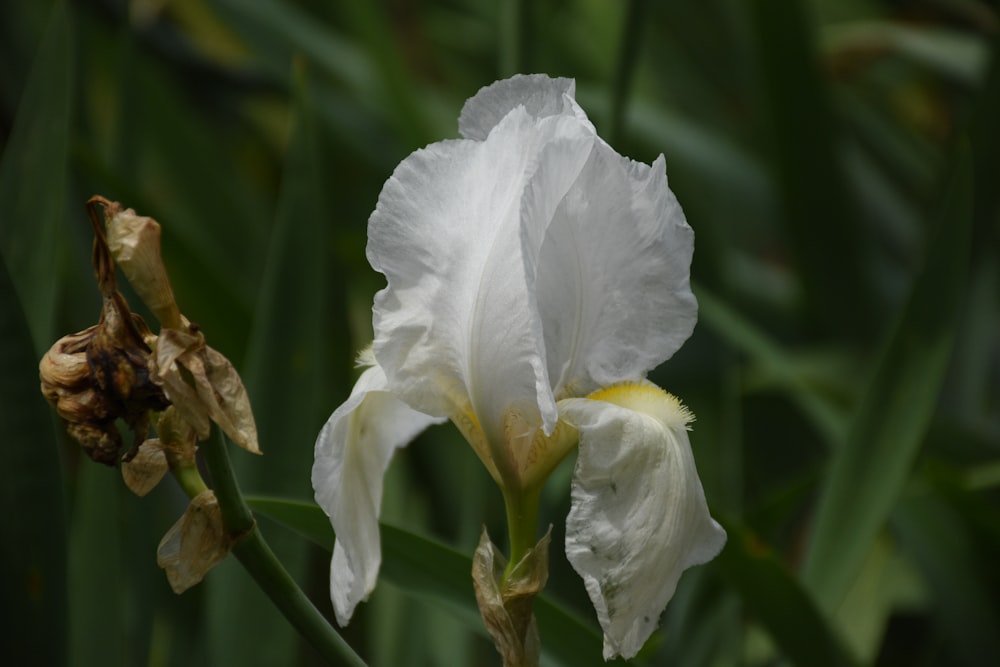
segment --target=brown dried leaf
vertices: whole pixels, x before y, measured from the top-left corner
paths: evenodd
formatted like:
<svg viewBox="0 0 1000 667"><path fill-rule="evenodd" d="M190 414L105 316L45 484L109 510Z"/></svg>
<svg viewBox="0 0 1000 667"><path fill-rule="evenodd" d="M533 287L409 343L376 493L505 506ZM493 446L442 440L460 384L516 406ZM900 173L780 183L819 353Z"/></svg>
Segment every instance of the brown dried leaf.
<svg viewBox="0 0 1000 667"><path fill-rule="evenodd" d="M161 385L167 397L181 415L196 431L200 440L209 438L211 427L208 408L202 402L196 389L182 374L179 358L204 342L201 336L174 329L163 329L159 336L152 369L153 379ZM186 370L192 370L185 365Z"/></svg>
<svg viewBox="0 0 1000 667"><path fill-rule="evenodd" d="M149 439L142 443L131 460L123 462L121 467L123 479L130 490L138 496L144 496L157 486L168 470L169 466L163 445L159 439Z"/></svg>
<svg viewBox="0 0 1000 667"><path fill-rule="evenodd" d="M105 208L108 247L115 260L138 295L160 321L163 328L179 328L181 324L181 315L175 300L167 273L161 257L161 227L155 220L149 217L139 216L131 209L121 210L121 205L116 202Z"/></svg>
<svg viewBox="0 0 1000 667"><path fill-rule="evenodd" d="M175 593L180 594L200 582L209 570L224 559L232 547L232 541L224 530L221 513L214 492L208 490L198 495L192 500L184 514L168 531L160 542L157 553L157 565L164 569L171 587Z"/></svg>
<svg viewBox="0 0 1000 667"><path fill-rule="evenodd" d="M209 388L199 384L199 392L210 406L210 411L213 418L234 442L251 453L260 454L255 423L247 392L239 375L229 360L211 347L205 346L203 359Z"/></svg>
<svg viewBox="0 0 1000 667"><path fill-rule="evenodd" d="M504 574L507 560L491 541L484 529L473 559L472 573L477 602L485 624L503 661L504 667L536 667L539 663L540 644L532 607L534 597L544 588L548 574L548 552L551 530L521 559L505 579Z"/></svg>
<svg viewBox="0 0 1000 667"><path fill-rule="evenodd" d="M210 429L209 419L215 422L236 444L253 453L260 454L255 423L247 392L238 373L226 357L205 344L202 334L170 329L162 329L156 355L156 376L168 397L179 411L198 432L199 439L207 439Z"/></svg>
<svg viewBox="0 0 1000 667"><path fill-rule="evenodd" d="M171 406L161 413L157 421L156 430L160 437L161 445L167 454L175 461L193 461L195 457L197 438L197 434L191 425L174 406Z"/></svg>

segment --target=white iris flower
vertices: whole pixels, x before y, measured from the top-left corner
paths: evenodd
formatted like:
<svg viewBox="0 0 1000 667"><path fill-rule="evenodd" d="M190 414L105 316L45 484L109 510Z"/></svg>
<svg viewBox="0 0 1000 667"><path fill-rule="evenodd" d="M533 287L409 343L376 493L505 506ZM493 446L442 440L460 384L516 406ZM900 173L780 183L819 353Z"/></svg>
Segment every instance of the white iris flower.
<svg viewBox="0 0 1000 667"><path fill-rule="evenodd" d="M317 501L330 516L336 536L331 569L331 595L341 625L374 588L381 557L378 528L383 476L392 454L432 423L454 421L505 494L511 526L512 560L534 544L539 489L561 458L578 446L566 535L566 555L585 583L605 635L605 658L634 656L654 629L685 568L713 559L725 542L725 531L710 517L686 432L693 416L672 396L644 379L647 372L672 355L692 333L698 305L688 283L694 235L668 185L662 155L651 166L625 159L601 139L574 98L574 81L533 75L498 81L467 101L458 122L463 139L435 143L406 157L385 185L369 222L367 258L389 283L376 295L373 313L375 339L363 373L347 401L334 412L317 439L312 477Z"/></svg>

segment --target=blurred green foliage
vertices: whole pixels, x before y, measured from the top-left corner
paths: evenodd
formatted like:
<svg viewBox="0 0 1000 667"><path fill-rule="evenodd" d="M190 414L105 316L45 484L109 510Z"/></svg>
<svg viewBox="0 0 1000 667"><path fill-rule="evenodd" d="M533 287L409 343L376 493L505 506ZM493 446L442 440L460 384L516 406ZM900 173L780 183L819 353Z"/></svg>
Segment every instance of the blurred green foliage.
<svg viewBox="0 0 1000 667"><path fill-rule="evenodd" d="M35 362L59 336L94 324L101 306L89 266L90 233L82 203L96 192L157 218L164 226L164 252L181 308L243 372L257 413L264 458L233 454L245 491L309 501L313 437L351 387L353 354L370 340L370 297L382 284L364 260L365 224L384 179L405 155L428 142L456 136L460 104L480 87L518 70L576 77L580 102L620 153L646 161L665 153L670 181L698 238L693 274L702 319L690 342L652 378L684 399L698 416L692 441L710 504L731 535L722 557L687 574L637 665L994 665L1000 663L1000 99L1000 9L986 0L506 0L206 0L17 0L0 5L0 441L7 456L0 472L3 631L0 661L20 665L282 665L320 662L231 558L185 595L175 597L154 562L158 540L185 508L186 497L169 481L141 500L127 493L117 471L93 466L62 433L37 390ZM501 497L453 428L437 428L398 456L387 478L384 579L343 634L372 665L492 665L498 662L472 606L467 564L483 523L504 534ZM599 632L583 587L560 553L572 461L559 469L545 490L542 521L554 523L552 576L539 613L546 665L600 664ZM260 500L262 529L298 580L327 614L328 537L306 508L289 516Z"/></svg>

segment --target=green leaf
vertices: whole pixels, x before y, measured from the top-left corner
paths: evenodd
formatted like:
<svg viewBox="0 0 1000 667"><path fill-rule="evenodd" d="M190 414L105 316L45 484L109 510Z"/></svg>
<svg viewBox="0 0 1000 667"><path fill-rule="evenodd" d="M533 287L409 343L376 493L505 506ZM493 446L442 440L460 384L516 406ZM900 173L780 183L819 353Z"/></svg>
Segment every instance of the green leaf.
<svg viewBox="0 0 1000 667"><path fill-rule="evenodd" d="M0 226L0 250L20 302L24 308L36 352L39 356L53 341L55 303L60 282L54 276L63 245L61 237L65 212L70 123L72 111L72 72L73 32L65 3L59 1L54 7L26 86L19 103L15 120L0 163L0 200L5 210Z"/></svg>
<svg viewBox="0 0 1000 667"><path fill-rule="evenodd" d="M437 542L394 527L381 525L383 559L380 576L408 593L432 601L453 613L474 632L486 634L476 605L471 578L471 558ZM574 615L561 605L542 595L536 598L535 612L542 640L543 663L551 665L582 666L603 664L601 636L597 630ZM320 508L312 503L275 498L250 497L246 500L253 510L278 521L324 549L333 550L334 536L329 520ZM561 640L572 636L573 642Z"/></svg>
<svg viewBox="0 0 1000 667"><path fill-rule="evenodd" d="M745 526L734 521L722 521L729 537L727 545L716 561L716 565L733 587L739 591L746 607L761 621L781 651L793 664L805 667L834 667L852 665L854 661L801 584L778 558L774 552Z"/></svg>
<svg viewBox="0 0 1000 667"><path fill-rule="evenodd" d="M971 226L971 180L969 151L963 150L955 163L936 220L936 232L927 242L925 264L915 280L900 319L887 341L872 379L867 385L844 441L834 454L819 500L803 570L804 582L827 614L837 607L891 511L910 472L934 409L952 348L962 287L966 276Z"/></svg>
<svg viewBox="0 0 1000 667"><path fill-rule="evenodd" d="M2 642L5 659L12 664L64 665L67 657L66 525L64 489L59 452L51 415L38 390L38 367L28 326L3 259L0 255L0 370L0 429L5 455L0 471L0 524L4 547L0 552L0 612L4 621Z"/></svg>
<svg viewBox="0 0 1000 667"><path fill-rule="evenodd" d="M619 143L624 125L625 111L632 83L635 77L645 24L646 0L628 0L618 47L618 58L613 85L611 89L608 141L614 146Z"/></svg>
<svg viewBox="0 0 1000 667"><path fill-rule="evenodd" d="M270 242L243 375L254 410L263 457L252 457L238 450L231 461L244 489L300 496L308 492L314 440L330 408L330 342L334 342L345 370L351 358L342 332L331 324L343 310L343 294L330 295L332 283L326 231L333 216L324 195L325 184L335 179L323 169L319 152L321 144L306 73L297 82L293 136L286 161L276 221ZM275 609L239 570L229 568L210 580L209 606L216 657L239 663L262 662L276 665L291 655L296 636ZM306 545L272 530L267 538L289 572L297 579L305 571ZM265 646L238 640L248 634L269 636Z"/></svg>
<svg viewBox="0 0 1000 667"><path fill-rule="evenodd" d="M130 593L119 575L127 567L122 559L125 540L119 527L124 522L120 499L121 483L117 470L84 461L77 474L69 548L73 556L69 561L69 586L70 640L68 648L70 665L82 667L103 664L127 664L128 647L123 639L126 635L125 597ZM156 555L146 554L149 563Z"/></svg>
<svg viewBox="0 0 1000 667"><path fill-rule="evenodd" d="M702 321L720 337L738 350L748 355L752 362L759 367L758 372L770 376L772 384L785 390L790 400L796 403L829 442L835 442L842 437L844 429L844 417L837 405L832 402L810 382L804 367L795 360L789 352L712 292L699 285L694 285L699 304L699 313Z"/></svg>
<svg viewBox="0 0 1000 667"><path fill-rule="evenodd" d="M892 524L902 545L911 556L928 581L934 602L934 610L950 640L952 650L963 666L976 667L993 665L1000 654L1000 637L997 633L1000 622L996 598L991 591L991 585L996 586L995 562L999 554L981 549L982 540L976 540L964 518L934 494L905 499L894 514ZM997 517L993 509L993 521Z"/></svg>
<svg viewBox="0 0 1000 667"><path fill-rule="evenodd" d="M848 191L838 140L840 132L818 61L815 31L804 0L753 0L751 8L766 101L775 170L784 205L782 223L806 297L804 304L812 327L825 333L857 338L866 333L874 320L874 303L866 252L868 243Z"/></svg>
<svg viewBox="0 0 1000 667"><path fill-rule="evenodd" d="M376 80L382 83L386 99L382 100L379 106L390 111L392 121L398 134L405 136L412 146L421 146L439 138L434 135L421 107L418 103L412 74L407 70L407 60L392 35L392 29L380 5L366 0L350 0L342 4L358 36L363 39L377 72Z"/></svg>
<svg viewBox="0 0 1000 667"><path fill-rule="evenodd" d="M965 85L973 85L979 82L988 53L987 45L980 35L951 28L928 26L910 26L898 21L861 21L838 25L824 35L827 49L834 51L854 50L868 52L874 49L889 50L944 77Z"/></svg>

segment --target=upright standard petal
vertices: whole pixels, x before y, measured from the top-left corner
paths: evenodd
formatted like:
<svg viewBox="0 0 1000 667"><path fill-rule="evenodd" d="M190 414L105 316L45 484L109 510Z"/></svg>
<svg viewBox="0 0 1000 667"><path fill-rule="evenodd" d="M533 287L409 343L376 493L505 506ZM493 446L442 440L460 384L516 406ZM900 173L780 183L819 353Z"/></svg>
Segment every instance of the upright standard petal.
<svg viewBox="0 0 1000 667"><path fill-rule="evenodd" d="M622 385L599 391L587 399L568 399L559 403L563 417L580 431L580 447L572 485L572 505L567 521L566 551L568 559L583 579L604 631L604 659L618 655L633 658L653 631L685 568L712 560L725 543L725 532L710 516L687 436L687 424L693 418L675 397L648 383Z"/></svg>
<svg viewBox="0 0 1000 667"><path fill-rule="evenodd" d="M593 149L581 174L559 205L547 229L538 260L536 291L544 332L548 372L557 397L584 395L599 388L641 376L672 355L692 333L697 317L697 303L688 283L695 236L668 185L662 155L651 167L620 156L601 141Z"/></svg>
<svg viewBox="0 0 1000 667"><path fill-rule="evenodd" d="M459 116L459 131L464 138L484 141L492 130L510 111L522 105L529 115L537 119L560 115L570 115L590 126L585 113L575 102L575 80L565 78L551 78L544 74L518 75L496 82L479 90L477 94L467 100Z"/></svg>
<svg viewBox="0 0 1000 667"><path fill-rule="evenodd" d="M558 116L537 120L520 106L509 113L483 141L453 141L434 144L404 159L384 187L369 223L368 259L374 268L386 275L388 286L376 295L374 311L374 354L386 372L391 390L416 409L435 416L475 415L495 458L515 458L505 443L518 438L530 444L531 428L543 424L549 433L556 425L557 412L545 366L541 326L534 297L528 286L525 267L532 245L523 239L542 237L533 229L546 227L548 221L523 214L522 201L527 182L555 171L571 175L547 180L566 190L582 167L595 140L592 131L573 117ZM516 473L516 460L494 460L503 478ZM553 210L563 193L554 192L548 207Z"/></svg>
<svg viewBox="0 0 1000 667"><path fill-rule="evenodd" d="M386 391L386 379L382 369L375 365L362 374L347 401L334 412L320 433L316 443L312 479L316 500L330 518L336 537L331 566L331 596L338 623L346 625L358 603L366 599L375 586L381 559L378 519L381 503L384 473L395 450L406 445L430 424L442 421L415 411Z"/></svg>

